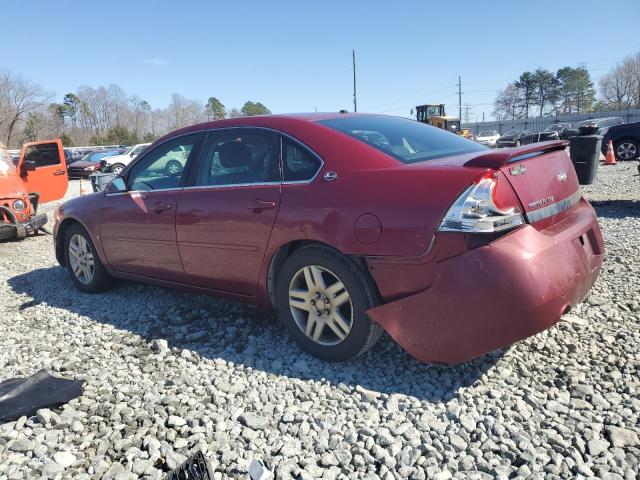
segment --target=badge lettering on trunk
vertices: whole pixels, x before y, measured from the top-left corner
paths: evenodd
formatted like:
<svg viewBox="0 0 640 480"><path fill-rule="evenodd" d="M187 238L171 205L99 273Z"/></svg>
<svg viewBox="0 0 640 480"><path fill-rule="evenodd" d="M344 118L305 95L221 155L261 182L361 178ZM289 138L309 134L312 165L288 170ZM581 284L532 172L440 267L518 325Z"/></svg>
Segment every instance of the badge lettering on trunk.
<svg viewBox="0 0 640 480"><path fill-rule="evenodd" d="M555 200L553 195L530 203L527 204L530 209L534 209L551 203Z"/></svg>
<svg viewBox="0 0 640 480"><path fill-rule="evenodd" d="M522 164L520 164L510 168L509 171L512 176L517 176L525 174L527 170L526 166Z"/></svg>
<svg viewBox="0 0 640 480"><path fill-rule="evenodd" d="M557 180L561 182L566 182L567 180L567 173L564 171L560 171L556 176Z"/></svg>

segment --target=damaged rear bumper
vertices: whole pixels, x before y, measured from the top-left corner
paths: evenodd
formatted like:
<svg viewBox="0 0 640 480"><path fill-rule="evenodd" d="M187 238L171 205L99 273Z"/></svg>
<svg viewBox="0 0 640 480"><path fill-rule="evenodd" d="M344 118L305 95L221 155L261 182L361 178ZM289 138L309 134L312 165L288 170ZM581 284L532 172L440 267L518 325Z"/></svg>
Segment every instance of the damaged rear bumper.
<svg viewBox="0 0 640 480"><path fill-rule="evenodd" d="M38 214L32 216L27 222L21 223L0 223L0 240L11 239L21 239L43 227L47 222L47 214Z"/></svg>
<svg viewBox="0 0 640 480"><path fill-rule="evenodd" d="M565 311L582 300L596 280L603 260L604 246L594 209L582 199L570 216L545 230L539 231L530 225L524 226L487 245L443 261L437 265L433 284L426 290L372 309L367 312L371 319L381 325L403 348L420 361L429 362L457 363L472 359L530 336L554 325Z"/></svg>

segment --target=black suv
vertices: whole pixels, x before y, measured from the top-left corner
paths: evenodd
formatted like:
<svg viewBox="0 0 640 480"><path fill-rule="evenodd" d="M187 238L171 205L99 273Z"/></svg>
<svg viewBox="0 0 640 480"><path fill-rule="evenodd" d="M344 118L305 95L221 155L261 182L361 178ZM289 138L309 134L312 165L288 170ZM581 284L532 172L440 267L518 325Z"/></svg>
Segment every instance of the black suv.
<svg viewBox="0 0 640 480"><path fill-rule="evenodd" d="M636 122L619 125L609 127L604 136L602 142L602 152L606 155L609 139L613 142L614 151L615 155L618 160L633 160L640 157L640 122Z"/></svg>

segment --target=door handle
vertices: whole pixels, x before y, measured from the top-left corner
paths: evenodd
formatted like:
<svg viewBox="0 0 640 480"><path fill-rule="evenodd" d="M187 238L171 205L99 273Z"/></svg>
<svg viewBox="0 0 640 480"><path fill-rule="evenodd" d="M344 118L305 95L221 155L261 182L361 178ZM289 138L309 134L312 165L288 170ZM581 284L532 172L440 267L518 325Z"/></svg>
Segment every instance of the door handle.
<svg viewBox="0 0 640 480"><path fill-rule="evenodd" d="M162 202L156 202L150 209L154 212L159 213L170 210L172 208L170 204Z"/></svg>
<svg viewBox="0 0 640 480"><path fill-rule="evenodd" d="M259 213L264 210L276 208L276 202L272 201L269 201L261 199L255 199L254 202L254 207L250 208L255 212L253 213Z"/></svg>
<svg viewBox="0 0 640 480"><path fill-rule="evenodd" d="M64 170L58 170L52 173L54 174L52 175L57 176L63 175L67 172Z"/></svg>

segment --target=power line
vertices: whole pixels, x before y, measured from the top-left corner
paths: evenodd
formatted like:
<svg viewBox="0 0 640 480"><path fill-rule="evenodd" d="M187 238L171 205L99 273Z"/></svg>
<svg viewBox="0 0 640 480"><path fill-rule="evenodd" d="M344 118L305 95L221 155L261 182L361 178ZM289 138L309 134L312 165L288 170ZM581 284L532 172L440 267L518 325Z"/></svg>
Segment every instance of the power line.
<svg viewBox="0 0 640 480"><path fill-rule="evenodd" d="M458 95L458 105L453 106L458 108L460 116L462 103L461 98L462 93L468 94L479 93L488 93L495 92L501 88L500 85L493 89L474 90L462 92L461 85L457 84L458 92L448 94L445 96L432 93L429 93L430 97L438 96L440 98L447 98L454 95ZM386 113L408 108L414 107L415 103L403 106L395 106L392 102L371 107L368 107L370 111L380 113ZM465 81L465 85L494 84L507 84L513 82L513 79L494 79L490 80L479 80ZM622 61L594 65L593 67L583 67L589 72L600 71L610 68L615 65L620 65ZM429 90L422 90L410 96L404 97L397 100L402 101L406 99L415 98L421 95L425 95L421 92L426 92ZM493 103L469 103L469 105L493 105ZM377 110L384 107L390 107L383 110ZM459 83L461 83L460 76ZM442 93L444 90L440 90Z"/></svg>

